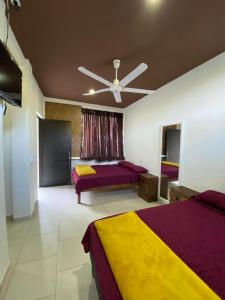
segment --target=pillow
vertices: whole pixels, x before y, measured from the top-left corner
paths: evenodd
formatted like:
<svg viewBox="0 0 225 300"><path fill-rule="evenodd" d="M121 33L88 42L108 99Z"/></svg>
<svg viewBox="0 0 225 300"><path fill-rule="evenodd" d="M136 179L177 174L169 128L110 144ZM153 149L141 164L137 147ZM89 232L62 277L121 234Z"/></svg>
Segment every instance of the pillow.
<svg viewBox="0 0 225 300"><path fill-rule="evenodd" d="M225 194L216 191L210 190L209 190L202 193L201 193L194 197L194 200L196 200L207 204L215 208L225 211Z"/></svg>
<svg viewBox="0 0 225 300"><path fill-rule="evenodd" d="M148 170L141 166L139 166L127 161L122 161L118 163L120 165L129 169L138 174L143 173L149 172L148 171Z"/></svg>
<svg viewBox="0 0 225 300"><path fill-rule="evenodd" d="M121 160L118 164L125 167L129 167L131 165L135 165L133 164L132 163L125 160L122 161Z"/></svg>
<svg viewBox="0 0 225 300"><path fill-rule="evenodd" d="M87 165L77 165L75 168L76 172L78 175L79 176L83 176L92 175L96 174L95 168L94 170L91 166Z"/></svg>
<svg viewBox="0 0 225 300"><path fill-rule="evenodd" d="M179 167L179 163L172 162L166 161L162 161L163 166L164 165L167 165L172 166Z"/></svg>

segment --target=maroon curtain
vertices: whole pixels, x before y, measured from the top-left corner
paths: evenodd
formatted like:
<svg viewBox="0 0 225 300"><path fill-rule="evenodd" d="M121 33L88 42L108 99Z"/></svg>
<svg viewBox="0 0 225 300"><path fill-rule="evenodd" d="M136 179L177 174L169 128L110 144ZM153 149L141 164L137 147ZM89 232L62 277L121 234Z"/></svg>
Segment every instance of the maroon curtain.
<svg viewBox="0 0 225 300"><path fill-rule="evenodd" d="M124 159L123 148L123 114L110 112L101 111L86 109L82 109L82 123L81 146L80 157L84 160L90 160L95 159L99 161L103 161L120 160Z"/></svg>

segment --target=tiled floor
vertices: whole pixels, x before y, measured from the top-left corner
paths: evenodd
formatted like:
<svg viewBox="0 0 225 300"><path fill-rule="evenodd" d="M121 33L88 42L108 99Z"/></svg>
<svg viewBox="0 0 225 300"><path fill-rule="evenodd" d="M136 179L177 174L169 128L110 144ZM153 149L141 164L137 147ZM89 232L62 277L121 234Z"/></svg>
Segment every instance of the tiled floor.
<svg viewBox="0 0 225 300"><path fill-rule="evenodd" d="M83 205L77 205L76 198L73 186L60 186L62 187L43 188L39 190L39 197L38 210L33 220L9 224L8 227L8 233L10 257L13 268L12 277L4 300L94 300L98 299L97 293L94 281L91 274L91 266L88 254L85 254L81 245L81 239L89 223L96 219L126 211L133 210L159 205L157 202L150 204L138 197L135 192L129 190L97 193L82 193L82 199Z"/></svg>

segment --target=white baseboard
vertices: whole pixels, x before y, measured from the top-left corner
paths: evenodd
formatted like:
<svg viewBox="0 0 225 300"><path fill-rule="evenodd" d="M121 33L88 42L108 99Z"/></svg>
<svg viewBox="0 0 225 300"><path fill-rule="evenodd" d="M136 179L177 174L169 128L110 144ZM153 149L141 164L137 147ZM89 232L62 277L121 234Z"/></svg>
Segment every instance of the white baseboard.
<svg viewBox="0 0 225 300"><path fill-rule="evenodd" d="M18 222L30 220L36 215L38 207L38 201L36 201L35 204L34 210L32 214L32 215L22 217L16 218L15 218L12 216L7 216L6 219L7 222Z"/></svg>

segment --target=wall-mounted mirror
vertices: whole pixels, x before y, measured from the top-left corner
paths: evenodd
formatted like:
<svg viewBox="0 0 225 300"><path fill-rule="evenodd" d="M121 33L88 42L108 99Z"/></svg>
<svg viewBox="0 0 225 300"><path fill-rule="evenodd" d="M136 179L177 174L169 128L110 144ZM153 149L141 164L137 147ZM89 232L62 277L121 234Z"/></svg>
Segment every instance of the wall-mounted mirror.
<svg viewBox="0 0 225 300"><path fill-rule="evenodd" d="M174 184L179 185L179 176L180 162L180 158L181 132L182 128L181 124L175 124L162 127L162 131L161 164L161 176L160 195L161 197L169 200L169 194L170 186Z"/></svg>

